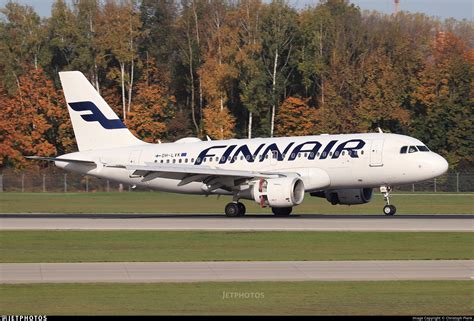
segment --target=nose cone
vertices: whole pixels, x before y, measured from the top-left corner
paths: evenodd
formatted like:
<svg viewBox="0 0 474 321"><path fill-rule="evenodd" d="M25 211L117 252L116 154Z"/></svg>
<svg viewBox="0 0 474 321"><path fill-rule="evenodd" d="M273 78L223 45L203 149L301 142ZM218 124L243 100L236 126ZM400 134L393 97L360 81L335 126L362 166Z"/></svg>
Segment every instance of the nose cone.
<svg viewBox="0 0 474 321"><path fill-rule="evenodd" d="M431 162L431 163L433 174L436 177L441 175L445 173L448 169L448 162L441 156L437 154L433 153L433 158Z"/></svg>

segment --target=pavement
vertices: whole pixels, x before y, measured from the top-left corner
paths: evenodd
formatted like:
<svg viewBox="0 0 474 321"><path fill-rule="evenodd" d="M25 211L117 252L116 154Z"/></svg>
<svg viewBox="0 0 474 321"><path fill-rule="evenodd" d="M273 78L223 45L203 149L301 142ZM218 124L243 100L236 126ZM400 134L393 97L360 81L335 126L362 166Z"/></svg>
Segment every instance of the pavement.
<svg viewBox="0 0 474 321"><path fill-rule="evenodd" d="M171 230L184 231L197 230L220 231L233 231L237 230L248 231L383 231L402 232L406 231L417 232L474 232L474 215L396 215L392 217L372 215L319 215L313 214L298 215L282 218L265 215L250 215L239 218L228 218L223 215L199 214L25 214L0 214L0 230Z"/></svg>
<svg viewBox="0 0 474 321"><path fill-rule="evenodd" d="M356 281L379 280L472 280L474 276L474 260L407 260L403 261L292 261L284 262L280 261L250 262L183 262L83 263L14 263L0 264L0 283L79 283L102 282L116 283L187 282L259 281Z"/></svg>

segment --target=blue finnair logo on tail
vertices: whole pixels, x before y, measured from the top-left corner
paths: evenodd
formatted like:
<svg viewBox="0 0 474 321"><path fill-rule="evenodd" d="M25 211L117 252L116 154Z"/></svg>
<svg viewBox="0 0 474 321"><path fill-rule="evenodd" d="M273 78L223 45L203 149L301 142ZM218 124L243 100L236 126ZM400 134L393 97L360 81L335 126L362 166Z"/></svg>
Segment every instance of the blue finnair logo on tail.
<svg viewBox="0 0 474 321"><path fill-rule="evenodd" d="M93 102L87 101L83 101L85 102L80 102L68 103L71 108L75 111L79 112L84 111L89 111L92 113L88 114L80 115L84 120L88 122L92 122L96 121L99 122L102 127L106 129L112 129L127 128L120 119L108 119L98 108Z"/></svg>

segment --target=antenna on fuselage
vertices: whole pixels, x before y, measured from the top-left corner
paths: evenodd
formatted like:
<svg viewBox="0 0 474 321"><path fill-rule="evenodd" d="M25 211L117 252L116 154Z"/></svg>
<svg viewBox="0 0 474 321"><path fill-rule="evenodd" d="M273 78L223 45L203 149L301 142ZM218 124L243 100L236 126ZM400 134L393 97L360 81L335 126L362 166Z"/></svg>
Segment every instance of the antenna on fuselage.
<svg viewBox="0 0 474 321"><path fill-rule="evenodd" d="M212 141L212 139L207 135L206 134L207 141Z"/></svg>
<svg viewBox="0 0 474 321"><path fill-rule="evenodd" d="M380 127L377 127L378 133L382 134L383 132Z"/></svg>

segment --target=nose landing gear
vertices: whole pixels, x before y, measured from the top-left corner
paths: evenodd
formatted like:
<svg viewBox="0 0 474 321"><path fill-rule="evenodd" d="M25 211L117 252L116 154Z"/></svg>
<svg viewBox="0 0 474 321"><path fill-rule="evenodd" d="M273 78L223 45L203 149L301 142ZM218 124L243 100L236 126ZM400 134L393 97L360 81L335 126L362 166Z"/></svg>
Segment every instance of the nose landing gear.
<svg viewBox="0 0 474 321"><path fill-rule="evenodd" d="M382 186L381 185L380 190L383 195L386 204L383 209L384 214L388 216L393 216L396 212L396 208L394 205L390 205L390 201L389 201L391 190L392 192L392 188L388 186Z"/></svg>

